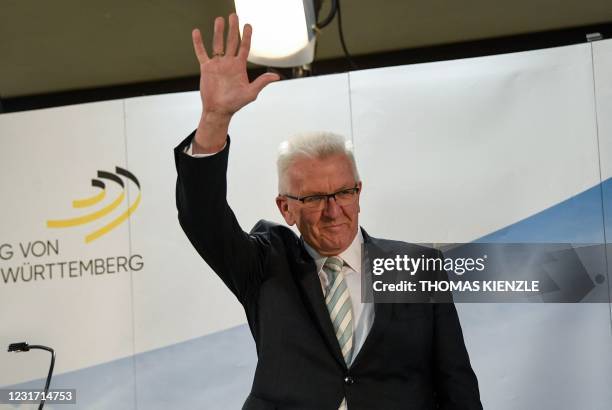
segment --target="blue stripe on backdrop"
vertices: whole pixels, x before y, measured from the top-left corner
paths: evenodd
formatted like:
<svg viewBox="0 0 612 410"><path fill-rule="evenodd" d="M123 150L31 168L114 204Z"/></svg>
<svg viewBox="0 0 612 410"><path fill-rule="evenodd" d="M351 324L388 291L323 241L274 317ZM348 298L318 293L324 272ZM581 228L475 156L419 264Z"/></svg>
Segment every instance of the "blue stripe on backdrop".
<svg viewBox="0 0 612 410"><path fill-rule="evenodd" d="M606 223L608 235L607 242L611 243L612 225L612 177L604 182L582 192L549 208L478 239L474 242L499 242L512 243L537 242L560 243L604 243L604 238L602 211L602 193L603 193L607 219Z"/></svg>
<svg viewBox="0 0 612 410"><path fill-rule="evenodd" d="M243 325L220 332L142 354L136 356L136 371L138 391L138 409L240 409L250 391L257 358L255 347L248 325Z"/></svg>
<svg viewBox="0 0 612 410"><path fill-rule="evenodd" d="M138 409L194 408L205 409L239 409L250 389L256 362L256 353L248 327L244 325L202 337L111 362L59 375L53 378L52 388L77 388L77 409L134 409L134 392L133 365L136 369ZM603 243L602 214L602 195L604 198L608 244L612 236L612 177L602 183L549 208L477 240L481 242L552 242ZM44 383L43 378L10 387L15 388L40 388ZM62 406L45 405L45 408L62 410Z"/></svg>
<svg viewBox="0 0 612 410"><path fill-rule="evenodd" d="M240 409L250 390L256 363L256 352L248 326L243 325L206 336L106 363L54 376L51 389L72 388L77 389L77 404L70 409L121 410L131 410L135 408L133 374L134 364L136 369L138 409L160 410L164 409ZM44 385L44 378L4 388L39 389ZM45 409L65 409L66 405L45 404Z"/></svg>
<svg viewBox="0 0 612 410"><path fill-rule="evenodd" d="M76 405L61 405L45 403L44 409L52 409L101 409L134 410L134 395L135 391L133 367L133 358L129 357L102 364L54 376L49 389L76 389ZM46 379L38 379L31 381L11 386L6 386L2 388L17 389L35 389L42 390ZM41 364L42 372L46 373L48 368L48 361ZM24 408L31 409L38 407L31 404L13 408ZM59 355L56 360L62 360Z"/></svg>
<svg viewBox="0 0 612 410"><path fill-rule="evenodd" d="M612 178L610 178L602 183L602 194L605 219L606 244L612 244ZM610 252L610 245L608 245L608 252Z"/></svg>

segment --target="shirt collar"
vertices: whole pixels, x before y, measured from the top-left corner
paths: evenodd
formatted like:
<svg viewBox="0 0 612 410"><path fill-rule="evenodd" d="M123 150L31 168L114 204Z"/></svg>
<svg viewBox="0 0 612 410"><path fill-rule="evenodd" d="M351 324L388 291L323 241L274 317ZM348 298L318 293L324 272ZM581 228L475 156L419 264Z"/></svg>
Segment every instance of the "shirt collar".
<svg viewBox="0 0 612 410"><path fill-rule="evenodd" d="M338 255L355 272L360 273L361 269L361 250L363 242L363 237L360 227L358 231L349 247L345 251ZM321 272L324 263L327 257L321 255L305 241L303 241L306 249L309 254L314 260L317 268L317 272Z"/></svg>

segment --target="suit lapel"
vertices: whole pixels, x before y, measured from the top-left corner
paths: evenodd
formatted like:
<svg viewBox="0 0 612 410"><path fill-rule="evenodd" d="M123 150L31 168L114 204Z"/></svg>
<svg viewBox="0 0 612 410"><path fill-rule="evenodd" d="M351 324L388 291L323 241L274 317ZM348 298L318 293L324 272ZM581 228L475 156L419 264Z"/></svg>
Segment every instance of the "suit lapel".
<svg viewBox="0 0 612 410"><path fill-rule="evenodd" d="M336 360L344 367L346 366L340 347L338 343L328 311L325 304L323 292L314 261L307 252L300 238L298 255L295 259L295 271L297 275L297 279L305 299L305 304L313 318L315 325L319 330L326 344Z"/></svg>
<svg viewBox="0 0 612 410"><path fill-rule="evenodd" d="M375 348L377 342L384 333L391 320L393 309L393 303L374 303L374 321L362 347L353 361L351 368L355 368L367 356L369 351ZM364 245L362 249L362 280L362 285L371 288L371 254L375 254L380 253L380 248L378 244L378 240L369 236L365 230L361 228L364 241ZM364 291L362 288L362 295Z"/></svg>
<svg viewBox="0 0 612 410"><path fill-rule="evenodd" d="M374 306L375 311L374 322L370 331L365 340L363 345L354 359L351 366L351 369L356 368L367 356L371 350L376 350L376 345L385 331L391 320L393 308L393 304L389 303L375 303Z"/></svg>

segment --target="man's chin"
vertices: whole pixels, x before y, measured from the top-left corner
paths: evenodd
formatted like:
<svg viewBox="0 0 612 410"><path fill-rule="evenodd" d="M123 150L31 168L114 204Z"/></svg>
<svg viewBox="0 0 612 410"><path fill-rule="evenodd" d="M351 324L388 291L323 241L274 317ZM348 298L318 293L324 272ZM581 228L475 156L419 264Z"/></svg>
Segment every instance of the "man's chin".
<svg viewBox="0 0 612 410"><path fill-rule="evenodd" d="M350 241L344 240L339 240L341 241L336 240L330 241L324 240L326 241L322 241L322 249L318 252L322 255L326 256L337 255L347 249L350 244Z"/></svg>

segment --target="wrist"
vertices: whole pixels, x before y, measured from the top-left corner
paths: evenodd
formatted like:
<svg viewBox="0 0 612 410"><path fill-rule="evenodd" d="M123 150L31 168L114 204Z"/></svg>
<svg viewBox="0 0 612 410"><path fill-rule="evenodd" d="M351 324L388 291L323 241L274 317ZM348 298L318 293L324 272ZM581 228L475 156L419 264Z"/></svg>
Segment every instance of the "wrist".
<svg viewBox="0 0 612 410"><path fill-rule="evenodd" d="M208 112L204 112L200 120L193 142L192 149L194 154L198 154L202 153L206 154L215 153L221 151L225 145L230 121L231 115Z"/></svg>
<svg viewBox="0 0 612 410"><path fill-rule="evenodd" d="M201 116L200 123L208 127L213 127L217 128L222 127L228 127L231 120L232 114L212 111L208 111L204 110Z"/></svg>

